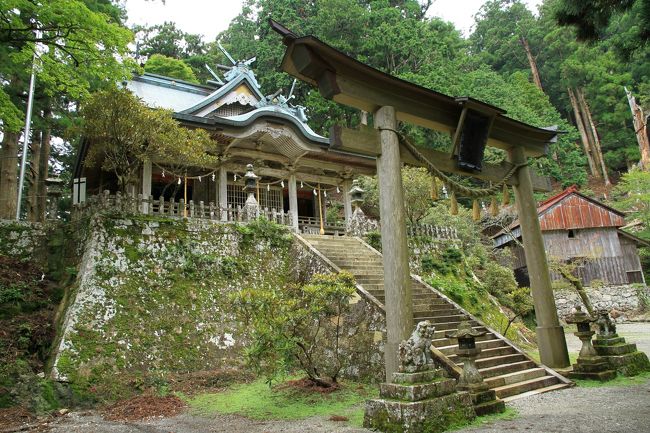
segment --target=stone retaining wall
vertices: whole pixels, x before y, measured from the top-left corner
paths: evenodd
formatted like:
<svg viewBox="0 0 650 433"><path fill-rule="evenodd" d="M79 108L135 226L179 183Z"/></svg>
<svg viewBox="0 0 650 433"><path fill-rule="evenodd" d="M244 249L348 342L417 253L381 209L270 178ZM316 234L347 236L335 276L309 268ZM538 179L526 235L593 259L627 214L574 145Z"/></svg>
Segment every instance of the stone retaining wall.
<svg viewBox="0 0 650 433"><path fill-rule="evenodd" d="M632 313L648 307L648 302L650 299L650 288L636 285L623 285L621 286L615 286L592 288L587 289L590 298L595 308L605 308L616 311L612 314L617 317L617 321L623 321ZM578 295L574 290L566 289L554 291L556 304L559 315L563 319L569 315L574 307L578 304L582 305Z"/></svg>

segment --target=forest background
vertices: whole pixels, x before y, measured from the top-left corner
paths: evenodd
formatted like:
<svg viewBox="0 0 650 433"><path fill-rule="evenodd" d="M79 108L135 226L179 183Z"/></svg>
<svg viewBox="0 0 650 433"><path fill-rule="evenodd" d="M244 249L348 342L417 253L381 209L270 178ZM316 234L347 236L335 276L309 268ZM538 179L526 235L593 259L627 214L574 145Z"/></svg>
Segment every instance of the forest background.
<svg viewBox="0 0 650 433"><path fill-rule="evenodd" d="M649 182L645 174L632 182L623 182L619 195L611 187L640 160L641 155L624 86L650 111L650 48L648 44L650 8L649 0L609 0L587 1L545 0L534 14L519 0L488 0L477 13L472 33L466 38L450 23L426 14L433 1L401 0L246 0L241 12L217 38L236 59L257 58L253 66L265 95L291 86L291 77L277 70L284 46L267 24L270 16L298 34L312 34L363 62L388 73L452 96L471 96L505 109L510 117L541 127L557 125L563 133L545 158L537 159L538 170L552 178L556 189L576 184L600 199L611 200L631 212L631 216L647 219L649 200L639 197L629 200L629 191ZM79 141L80 107L91 94L143 70L199 83L212 78L204 65L228 64L215 41L204 41L200 35L183 32L171 21L161 25L127 28L124 3L110 0L49 0L37 4L29 0L0 0L0 113L3 146L0 152L0 217L13 218L15 213L18 164L29 77L35 55L36 85L32 140L29 147L28 192L24 208L28 219L41 220L45 206L45 178L55 174L68 181ZM304 83L297 83L295 102L308 107L310 126L325 136L333 124L358 125L360 113L326 100ZM448 150L450 137L423 129L404 127L418 145ZM485 158L496 163L505 156L497 151L489 151Z"/></svg>

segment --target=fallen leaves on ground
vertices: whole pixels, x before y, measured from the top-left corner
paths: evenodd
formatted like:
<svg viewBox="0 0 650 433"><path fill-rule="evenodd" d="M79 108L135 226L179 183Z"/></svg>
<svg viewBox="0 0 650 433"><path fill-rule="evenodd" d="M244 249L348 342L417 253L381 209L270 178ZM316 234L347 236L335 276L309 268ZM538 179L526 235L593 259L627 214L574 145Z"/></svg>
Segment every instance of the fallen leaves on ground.
<svg viewBox="0 0 650 433"><path fill-rule="evenodd" d="M108 407L103 411L103 415L106 420L115 421L136 421L156 417L171 417L179 414L185 406L184 402L176 396L159 397L155 396L138 396L126 400L120 401Z"/></svg>

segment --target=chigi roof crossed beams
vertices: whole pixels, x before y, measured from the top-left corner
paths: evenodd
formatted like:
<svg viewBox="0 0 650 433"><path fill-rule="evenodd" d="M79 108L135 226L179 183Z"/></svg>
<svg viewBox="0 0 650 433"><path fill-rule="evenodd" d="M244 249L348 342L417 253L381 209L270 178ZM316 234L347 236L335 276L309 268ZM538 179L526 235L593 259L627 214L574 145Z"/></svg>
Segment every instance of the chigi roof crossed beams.
<svg viewBox="0 0 650 433"><path fill-rule="evenodd" d="M264 96L250 66L253 59L246 61L232 61L233 65L229 67L219 65L220 69L226 70L223 80L214 73L215 80L204 86L148 73L133 78L125 86L151 107L172 109L174 118L189 127L196 127L211 131L225 168L230 171L242 172L246 164L254 162L256 174L281 179L293 173L299 180L330 185L339 185L344 180L359 174L375 174L374 158L329 148L329 139L318 134L309 127L304 107L291 104L292 92L285 96L279 91L272 95Z"/></svg>

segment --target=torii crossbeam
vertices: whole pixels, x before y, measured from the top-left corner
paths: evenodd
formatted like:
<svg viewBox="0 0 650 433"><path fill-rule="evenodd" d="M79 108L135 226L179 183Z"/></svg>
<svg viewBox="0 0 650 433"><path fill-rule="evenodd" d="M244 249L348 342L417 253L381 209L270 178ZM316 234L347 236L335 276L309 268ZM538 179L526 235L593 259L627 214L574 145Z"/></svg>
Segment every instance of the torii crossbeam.
<svg viewBox="0 0 650 433"><path fill-rule="evenodd" d="M377 158L384 276L387 340L385 348L386 376L389 382L397 368L397 354L400 341L407 339L413 330L410 278L401 174L401 162L414 163L413 155L401 148L397 134L398 120L452 134L455 151L461 135L473 124L465 119L472 116L485 118L485 144L505 150L509 156L509 162L501 165L484 165L480 171L463 169L446 153L422 150L423 156L442 170L489 180L501 180L511 167L522 165L508 182L514 187L537 322L537 335L541 359L544 364L555 368L569 366L569 361L563 329L559 322L533 193L534 189L548 190L548 182L531 175L531 169L525 165L527 158L545 155L549 144L556 139L557 131L532 126L507 117L503 110L470 98L453 98L386 74L350 57L312 36L299 37L277 22L270 20L271 27L282 36L286 49L280 68L293 76L318 88L323 96L345 105L373 113L375 130L354 131L340 128L330 141L332 147L360 152Z"/></svg>

